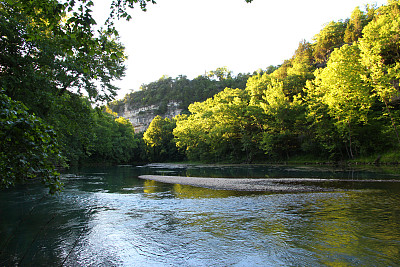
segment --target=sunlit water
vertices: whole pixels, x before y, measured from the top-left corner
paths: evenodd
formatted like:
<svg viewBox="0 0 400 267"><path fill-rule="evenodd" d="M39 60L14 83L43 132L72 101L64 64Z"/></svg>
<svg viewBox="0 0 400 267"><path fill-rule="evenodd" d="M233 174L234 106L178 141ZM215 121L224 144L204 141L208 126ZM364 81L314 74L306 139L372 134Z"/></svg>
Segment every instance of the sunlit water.
<svg viewBox="0 0 400 267"><path fill-rule="evenodd" d="M168 166L138 167L122 167L88 169L64 176L65 190L57 196L49 196L41 186L33 185L0 192L0 266L184 266L400 266L400 183L393 181L363 183L365 179L400 180L396 172L388 173L372 171L336 171L332 169L316 169L308 167L212 167L168 168ZM222 191L180 185L166 184L137 179L139 174L156 174L219 177L312 177L354 179L353 182L338 183L327 182L322 185L331 192L295 193L273 193Z"/></svg>

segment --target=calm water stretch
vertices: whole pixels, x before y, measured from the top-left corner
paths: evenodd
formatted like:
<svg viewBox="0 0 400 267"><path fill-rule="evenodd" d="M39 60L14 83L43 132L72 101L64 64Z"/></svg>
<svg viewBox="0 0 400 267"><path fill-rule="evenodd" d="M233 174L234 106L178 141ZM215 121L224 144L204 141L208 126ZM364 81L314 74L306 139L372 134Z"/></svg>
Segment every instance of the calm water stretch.
<svg viewBox="0 0 400 267"><path fill-rule="evenodd" d="M400 171L387 172L377 169L370 171L343 171L327 168L254 166L202 166L151 165L144 167L123 166L110 168L84 169L74 173L62 175L65 189L60 195L50 196L41 186L35 185L26 186L0 192L0 266L227 266L400 266ZM173 175L207 177L307 178L344 179L353 181L333 181L319 182L318 186L329 191L305 193L281 193L247 192L216 190L137 179L142 174ZM312 186L312 182L295 182Z"/></svg>

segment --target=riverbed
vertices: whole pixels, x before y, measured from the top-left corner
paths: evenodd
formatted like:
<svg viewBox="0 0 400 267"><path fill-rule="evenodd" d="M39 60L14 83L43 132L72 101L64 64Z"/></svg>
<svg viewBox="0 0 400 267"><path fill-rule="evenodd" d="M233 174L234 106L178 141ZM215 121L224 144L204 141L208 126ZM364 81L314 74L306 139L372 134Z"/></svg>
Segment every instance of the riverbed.
<svg viewBox="0 0 400 267"><path fill-rule="evenodd" d="M0 266L44 266L252 266L396 266L400 264L400 179L397 170L369 169L346 170L323 167L297 166L238 166L153 164L145 166L125 166L83 169L63 174L64 192L51 197L40 185L23 186L0 192ZM176 183L167 183L137 178L141 175L236 179L295 179L294 185L322 189L303 192L290 192L219 190Z"/></svg>

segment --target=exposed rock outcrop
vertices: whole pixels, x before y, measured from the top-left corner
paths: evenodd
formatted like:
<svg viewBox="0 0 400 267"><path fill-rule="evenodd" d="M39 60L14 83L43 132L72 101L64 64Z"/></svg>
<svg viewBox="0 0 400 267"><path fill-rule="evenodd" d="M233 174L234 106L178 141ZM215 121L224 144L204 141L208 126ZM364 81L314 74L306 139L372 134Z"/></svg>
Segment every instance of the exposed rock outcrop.
<svg viewBox="0 0 400 267"><path fill-rule="evenodd" d="M118 115L127 119L131 122L135 129L135 132L138 133L146 131L150 124L153 119L158 115L164 118L169 118L171 119L177 115L181 114L182 110L179 107L180 103L172 101L167 104L166 108L166 112L164 114L160 114L160 106L154 105L146 106L138 108L132 109L127 105L124 104L123 111L118 113Z"/></svg>

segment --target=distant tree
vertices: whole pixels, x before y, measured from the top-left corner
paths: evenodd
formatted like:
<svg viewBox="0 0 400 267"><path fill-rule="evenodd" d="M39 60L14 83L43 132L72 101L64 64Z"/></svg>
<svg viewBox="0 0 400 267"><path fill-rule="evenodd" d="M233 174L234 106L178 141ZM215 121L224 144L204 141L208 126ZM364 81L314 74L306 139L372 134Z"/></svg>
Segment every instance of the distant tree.
<svg viewBox="0 0 400 267"><path fill-rule="evenodd" d="M156 116L152 121L149 126L147 130L143 133L143 139L147 146L148 155L148 159L153 162L158 161L169 161L178 160L182 158L176 147L173 134L172 132L176 125L175 121L168 118L163 119L161 116Z"/></svg>
<svg viewBox="0 0 400 267"><path fill-rule="evenodd" d="M272 73L279 68L279 66L275 66L271 65L267 67L265 71L267 74L271 74Z"/></svg>
<svg viewBox="0 0 400 267"><path fill-rule="evenodd" d="M327 61L331 52L336 48L338 48L344 44L344 34L348 23L342 21L336 22L331 21L314 37L313 50L313 55L316 62L324 65Z"/></svg>
<svg viewBox="0 0 400 267"><path fill-rule="evenodd" d="M137 150L140 140L135 135L134 129L130 121L122 117L117 117L110 113L98 110L93 110L92 115L92 126L90 132L94 135L91 141L92 146L91 147L86 158L87 161L104 162L119 164L123 164L130 163L134 161L140 161L140 154Z"/></svg>
<svg viewBox="0 0 400 267"><path fill-rule="evenodd" d="M352 11L351 17L347 25L344 36L344 42L349 43L351 43L357 41L362 35L362 30L365 25L363 25L364 23L365 16L358 6L356 7L353 12Z"/></svg>
<svg viewBox="0 0 400 267"><path fill-rule="evenodd" d="M259 105L260 101L264 100L263 99L264 93L273 78L269 75L269 74L266 73L262 74L254 75L248 79L247 85L245 90L246 90L250 97L250 104L253 105Z"/></svg>
<svg viewBox="0 0 400 267"><path fill-rule="evenodd" d="M290 67L286 68L287 76L282 80L284 84L284 91L287 96L291 99L298 94L302 92L307 80L311 80L314 79L315 62L314 62L312 46L311 44L304 40L299 43L299 45L290 61Z"/></svg>
<svg viewBox="0 0 400 267"><path fill-rule="evenodd" d="M208 72L207 76L211 78L217 78L218 81L221 81L227 79L232 78L232 71L228 70L229 69L225 66L226 67L220 67L215 70L211 71Z"/></svg>

